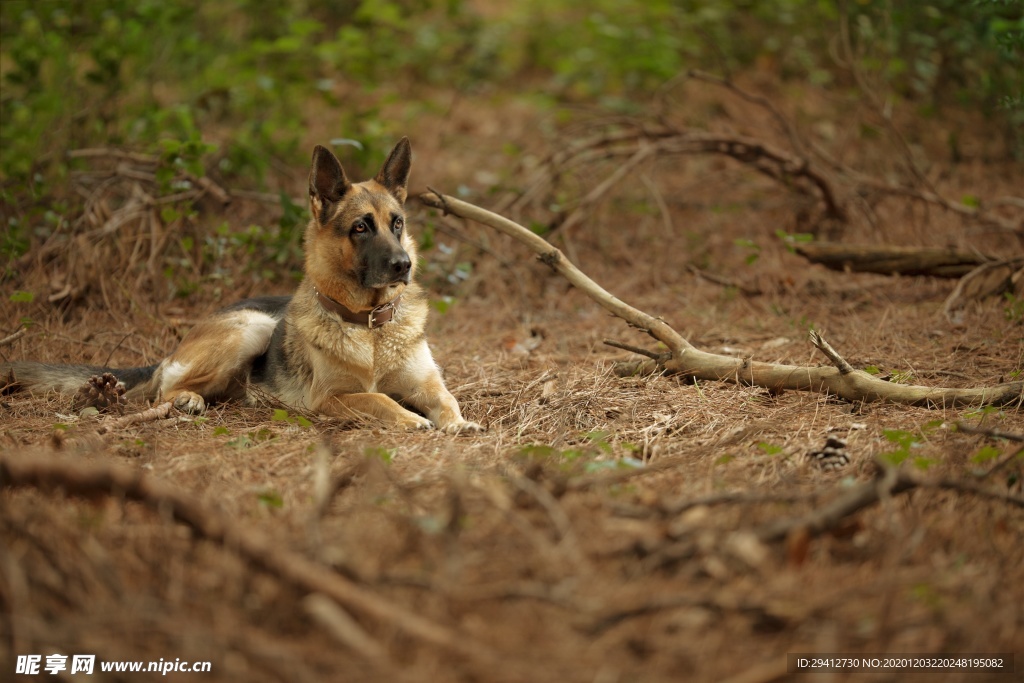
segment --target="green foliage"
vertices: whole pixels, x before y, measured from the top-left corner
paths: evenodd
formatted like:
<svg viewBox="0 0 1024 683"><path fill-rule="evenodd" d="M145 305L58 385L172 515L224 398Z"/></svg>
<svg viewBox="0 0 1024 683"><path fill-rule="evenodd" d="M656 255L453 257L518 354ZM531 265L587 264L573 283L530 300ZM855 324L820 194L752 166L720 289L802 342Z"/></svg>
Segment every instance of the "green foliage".
<svg viewBox="0 0 1024 683"><path fill-rule="evenodd" d="M257 499L261 507L280 509L284 506L284 501L282 495L278 492L274 490L267 490L257 493Z"/></svg>
<svg viewBox="0 0 1024 683"><path fill-rule="evenodd" d="M1005 294L1006 304L1004 311L1005 317L1008 321L1018 323L1024 323L1024 298L1018 297L1012 293L1008 292Z"/></svg>
<svg viewBox="0 0 1024 683"><path fill-rule="evenodd" d="M642 448L635 444L624 442L613 445L611 439L613 435L604 431L599 430L581 434L581 443L571 448L561 449L541 444L530 444L519 448L515 456L519 460L541 463L551 463L566 472L580 470L586 474L611 469L630 469L644 466L643 462L633 456ZM627 452L616 458L616 445Z"/></svg>
<svg viewBox="0 0 1024 683"><path fill-rule="evenodd" d="M388 448L379 446L377 447L367 447L364 451L364 457L371 460L378 460L386 465L390 465L397 455L397 448Z"/></svg>
<svg viewBox="0 0 1024 683"><path fill-rule="evenodd" d="M744 259L746 264L751 265L757 261L760 257L761 247L753 240L745 238L739 238L734 240L734 245L749 252Z"/></svg>
<svg viewBox="0 0 1024 683"><path fill-rule="evenodd" d="M922 448L928 434L932 431L939 428L943 425L943 420L934 420L924 424L915 431L899 430L883 430L883 435L885 439L894 445L893 450L881 454L880 458L894 465L898 465L910 459L916 468L926 470L937 462L933 459L915 454L917 450Z"/></svg>
<svg viewBox="0 0 1024 683"><path fill-rule="evenodd" d="M298 272L305 207L280 191L281 217L277 224L235 225L200 232L195 209L188 201L168 201L190 177L211 176L232 188L266 187L277 167L302 168L309 153L298 144L310 130L326 135L352 175L365 175L379 165L403 122L394 105L403 104L406 117L415 115L415 107L448 106L403 96L406 87L425 83L472 91L516 78L541 101L585 100L615 111L633 111L669 80L692 66L727 72L756 63L787 77L836 86L853 84L846 69L836 66L831 52L841 21L836 0L528 0L515 3L472 3L462 0L237 0L227 3L192 0L95 0L73 3L3 0L0 11L0 260L9 262L65 228L82 199L68 192L67 177L86 162L68 157L68 150L112 146L155 155L161 220L183 238L169 246L164 263L170 296L184 296L238 273L219 264L244 263L245 274L262 279ZM1018 0L935 0L925 3L862 0L846 4L857 66L879 89L932 106L955 101L983 110L1020 142L1024 123L1024 12ZM439 276L453 288L470 277L472 264L452 262ZM750 240L738 242L749 264L758 260L762 247ZM421 233L424 251L436 245L432 230ZM779 234L789 248L807 236ZM1012 300L1007 316L1024 317ZM549 226L533 222L531 229L543 235Z"/></svg>
<svg viewBox="0 0 1024 683"><path fill-rule="evenodd" d="M983 446L976 454L971 457L971 462L977 464L981 464L997 458L1001 455L1001 450L993 446Z"/></svg>
<svg viewBox="0 0 1024 683"><path fill-rule="evenodd" d="M272 416L272 421L277 422L284 422L290 424L296 425L302 428L309 428L313 423L308 419L300 415L291 416L286 409L274 409Z"/></svg>

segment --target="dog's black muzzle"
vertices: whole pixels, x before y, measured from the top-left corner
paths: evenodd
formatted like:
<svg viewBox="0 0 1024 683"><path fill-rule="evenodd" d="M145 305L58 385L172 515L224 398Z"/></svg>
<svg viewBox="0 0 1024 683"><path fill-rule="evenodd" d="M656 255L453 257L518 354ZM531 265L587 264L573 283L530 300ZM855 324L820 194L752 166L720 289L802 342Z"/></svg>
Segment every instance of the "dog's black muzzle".
<svg viewBox="0 0 1024 683"><path fill-rule="evenodd" d="M396 284L409 284L411 277L412 264L408 253L398 244L376 244L367 249L362 270L361 284L368 288L378 288Z"/></svg>

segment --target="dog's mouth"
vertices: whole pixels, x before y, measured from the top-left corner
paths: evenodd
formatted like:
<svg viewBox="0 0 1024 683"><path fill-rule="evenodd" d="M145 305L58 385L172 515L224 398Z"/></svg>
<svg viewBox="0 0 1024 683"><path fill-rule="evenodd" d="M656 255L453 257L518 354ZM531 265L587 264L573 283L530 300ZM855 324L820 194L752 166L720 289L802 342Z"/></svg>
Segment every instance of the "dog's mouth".
<svg viewBox="0 0 1024 683"><path fill-rule="evenodd" d="M408 274L390 278L372 277L368 274L364 274L361 284L366 289L382 290L397 289L409 284L410 278Z"/></svg>

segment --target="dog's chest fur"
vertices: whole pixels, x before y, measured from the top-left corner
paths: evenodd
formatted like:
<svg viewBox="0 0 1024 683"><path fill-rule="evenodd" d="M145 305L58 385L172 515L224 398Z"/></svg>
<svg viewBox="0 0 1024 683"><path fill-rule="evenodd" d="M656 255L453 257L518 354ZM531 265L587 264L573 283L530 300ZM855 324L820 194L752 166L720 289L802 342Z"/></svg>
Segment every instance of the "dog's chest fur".
<svg viewBox="0 0 1024 683"><path fill-rule="evenodd" d="M289 335L290 356L304 366L296 369L310 378L310 384L302 389L302 404L316 405L320 398L341 393L386 392L389 377L407 368L410 360L410 349L423 340L427 309L426 304L417 288L407 291L392 321L374 330L343 322L337 316L322 310L311 296L294 302L287 319L295 334Z"/></svg>

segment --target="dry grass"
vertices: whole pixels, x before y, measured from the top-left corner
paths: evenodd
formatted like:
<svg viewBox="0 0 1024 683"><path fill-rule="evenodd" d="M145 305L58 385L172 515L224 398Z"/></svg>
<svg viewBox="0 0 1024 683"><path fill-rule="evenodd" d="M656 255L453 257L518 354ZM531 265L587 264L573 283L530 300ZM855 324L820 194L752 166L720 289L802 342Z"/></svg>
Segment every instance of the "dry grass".
<svg viewBox="0 0 1024 683"><path fill-rule="evenodd" d="M365 590L479 644L479 657L458 654L410 635L400 624L352 610L347 614L243 559L230 544L211 543L163 510L128 501L116 490L88 499L22 488L0 492L0 599L5 604L0 666L17 654L94 653L102 660L209 660L213 674L170 674L166 680L638 681L719 680L747 672L753 681L781 678L788 652L1018 652L1024 651L1024 511L1013 505L957 491L918 490L869 507L826 535L763 545L750 534L771 521L802 515L876 473L875 457L895 449L885 430L911 432L928 476L973 481L983 446L1008 456L1014 444L950 429L956 421L1024 434L1021 408L970 411L842 404L824 397L651 377L617 378L611 367L623 354L601 344L603 338L649 344L499 236L453 222L462 234L502 256L506 264L437 233L456 253L432 252L427 284L457 303L430 323L433 348L467 417L489 425L486 435L467 437L344 428L314 417L309 427L271 419L271 411L216 405L202 419L175 415L98 437L96 418L77 418L65 397L7 396L0 407L4 458L125 466L190 493L240 527L262 531L281 549L329 567ZM629 182L600 202L571 236L581 267L619 297L668 321L702 348L772 361L821 364L804 337L811 323L854 365L910 374L920 383L963 386L993 383L1022 370L1021 320L1007 320L1001 301L983 302L968 312L968 326L950 327L941 306L954 283L915 278L848 276L807 266L771 238L776 228L793 229L790 199L735 164L701 158L642 169L650 182ZM0 301L0 323L7 334L25 314L36 321L25 336L0 350L4 358L137 365L159 360L194 319L254 283L241 276L216 297L208 287L184 302L144 288L149 266L119 274L114 242L90 256L115 265L93 272L58 248L50 258L26 259ZM422 145L416 174L440 189L473 180L465 168L495 169L493 155L509 137L538 156L554 148L518 118L484 136ZM853 224L867 239L1008 249L1006 235L977 235L957 217L890 202L879 210L880 227ZM942 166L941 185L950 192L1012 193L1005 167L978 162ZM8 289L46 290L57 273L87 285L77 299L18 304L8 301ZM846 438L852 463L838 472L823 472L805 459L830 433ZM454 110L451 130L472 130L481 117L512 116L507 109L479 99ZM992 490L1019 496L1024 464L1018 457L982 482ZM690 274L689 263L759 287L762 296L745 296ZM842 127L832 152L873 159ZM442 277L459 260L474 263L471 276L456 287ZM609 169L597 166L574 177L585 193ZM935 674L929 680L1009 680L988 674ZM757 241L761 258L748 266L738 237ZM836 675L835 680L898 680L900 675ZM699 97L687 111L698 119L711 104ZM838 114L814 100L819 124ZM142 241L151 223L123 226ZM652 199L651 186L659 189L667 216ZM416 208L414 224L435 220Z"/></svg>

